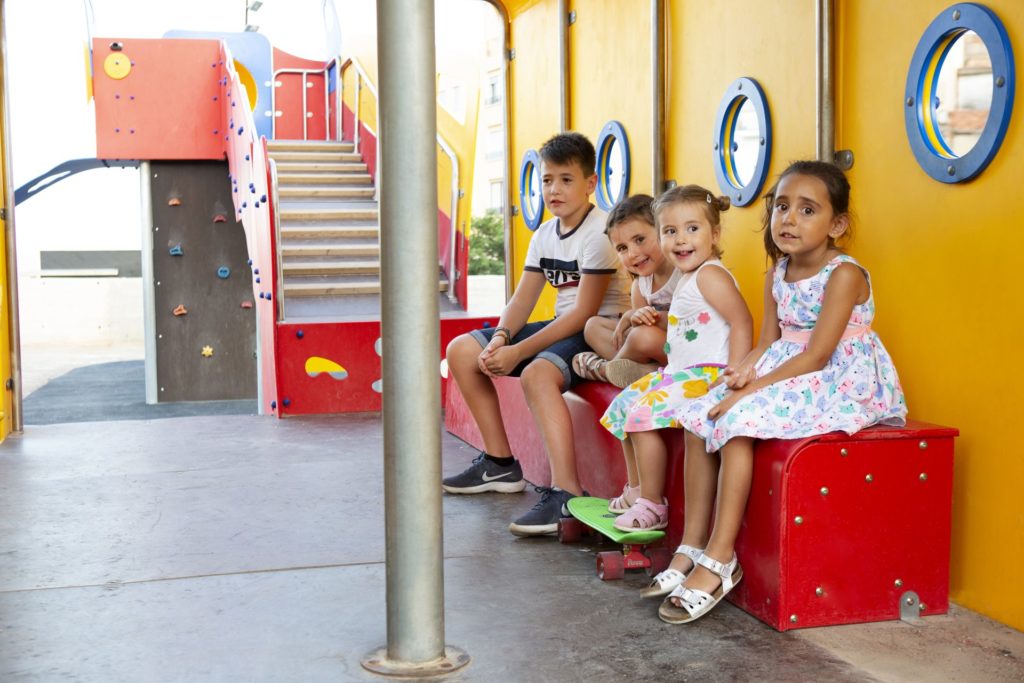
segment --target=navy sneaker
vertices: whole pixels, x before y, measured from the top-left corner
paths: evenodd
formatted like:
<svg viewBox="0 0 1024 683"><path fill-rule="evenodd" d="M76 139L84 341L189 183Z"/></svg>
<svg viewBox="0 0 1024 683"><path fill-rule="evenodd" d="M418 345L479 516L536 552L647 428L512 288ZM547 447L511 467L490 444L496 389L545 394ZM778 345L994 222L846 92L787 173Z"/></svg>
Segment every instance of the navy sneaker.
<svg viewBox="0 0 1024 683"><path fill-rule="evenodd" d="M523 476L522 469L518 461L514 461L511 466L501 466L487 459L482 451L469 467L462 473L448 477L442 480L442 487L447 493L462 494L473 494L491 491L505 493L514 493L523 491L526 486L526 481Z"/></svg>
<svg viewBox="0 0 1024 683"><path fill-rule="evenodd" d="M565 506L566 501L577 496L566 491L556 488L535 486L535 490L541 495L540 499L529 512L512 522L509 527L510 532L519 536L527 536L551 534L557 533L558 523L561 518L570 516ZM584 491L583 496L590 495Z"/></svg>

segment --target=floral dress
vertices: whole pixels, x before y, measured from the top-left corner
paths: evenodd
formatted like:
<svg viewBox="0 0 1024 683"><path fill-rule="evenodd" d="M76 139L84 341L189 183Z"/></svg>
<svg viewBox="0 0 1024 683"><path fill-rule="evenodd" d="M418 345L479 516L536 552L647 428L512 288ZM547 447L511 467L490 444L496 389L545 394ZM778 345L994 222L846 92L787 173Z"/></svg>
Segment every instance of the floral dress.
<svg viewBox="0 0 1024 683"><path fill-rule="evenodd" d="M665 351L668 358L667 366L641 378L623 390L612 402L601 419L601 424L619 439L625 439L627 432L646 431L681 426L675 418L683 403L707 393L709 385L715 381L728 360L729 324L704 298L697 285L697 274L707 266L724 267L718 259L710 259L697 269L681 276L669 308Z"/></svg>
<svg viewBox="0 0 1024 683"><path fill-rule="evenodd" d="M783 337L772 343L755 365L757 376L763 376L805 350L821 309L826 285L833 271L842 263L851 263L862 269L868 279L869 297L865 303L855 305L845 332L835 351L823 369L774 383L742 398L724 415L715 420L707 418L708 411L727 396L727 386L721 385L702 397L687 403L676 417L682 426L704 438L710 451L715 451L735 436L792 439L839 431L851 434L874 424L904 425L907 408L898 375L890 357L877 334L870 329L875 310L869 275L851 256L837 255L813 277L791 283L785 281L788 257L778 261L773 274L772 291Z"/></svg>

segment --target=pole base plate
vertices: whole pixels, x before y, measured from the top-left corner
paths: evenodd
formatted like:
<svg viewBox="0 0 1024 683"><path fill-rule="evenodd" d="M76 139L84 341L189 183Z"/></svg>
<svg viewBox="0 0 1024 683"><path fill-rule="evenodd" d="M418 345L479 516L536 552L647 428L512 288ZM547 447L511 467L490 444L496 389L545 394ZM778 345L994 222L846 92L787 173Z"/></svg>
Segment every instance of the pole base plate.
<svg viewBox="0 0 1024 683"><path fill-rule="evenodd" d="M407 678L425 678L448 674L460 669L470 662L470 657L466 652L459 648L450 645L445 647L445 653L443 657L425 662L406 662L389 659L386 646L373 651L364 657L361 661L361 665L367 670L380 675Z"/></svg>

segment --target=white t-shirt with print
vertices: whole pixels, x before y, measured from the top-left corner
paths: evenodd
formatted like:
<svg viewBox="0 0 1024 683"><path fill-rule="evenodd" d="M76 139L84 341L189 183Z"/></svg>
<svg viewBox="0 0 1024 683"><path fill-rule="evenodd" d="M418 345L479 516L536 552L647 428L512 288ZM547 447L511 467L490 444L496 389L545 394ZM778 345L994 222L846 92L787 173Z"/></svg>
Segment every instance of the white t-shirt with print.
<svg viewBox="0 0 1024 683"><path fill-rule="evenodd" d="M630 282L604 230L607 214L593 206L577 228L559 234L560 219L555 218L541 224L533 236L529 246L523 271L540 272L557 291L555 310L555 316L563 315L574 305L580 280L583 274L607 274L612 276L598 312L602 316L617 316L629 308Z"/></svg>

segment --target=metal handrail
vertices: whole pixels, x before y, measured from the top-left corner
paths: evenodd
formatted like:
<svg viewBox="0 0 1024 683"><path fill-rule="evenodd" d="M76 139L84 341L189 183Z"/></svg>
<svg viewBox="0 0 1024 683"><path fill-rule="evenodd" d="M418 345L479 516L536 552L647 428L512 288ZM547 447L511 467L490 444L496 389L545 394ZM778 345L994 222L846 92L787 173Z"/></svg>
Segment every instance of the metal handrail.
<svg viewBox="0 0 1024 683"><path fill-rule="evenodd" d="M456 231L458 226L459 170L458 158L450 145L438 131L436 141L452 163L452 195L450 213L450 268L446 274L449 282L448 295L450 301L456 302L457 298L454 293L456 280L458 275L456 265ZM356 57L349 57L339 68L339 84L343 72L350 66L356 69L353 142L355 151L362 154L360 136L360 110L361 90L364 83L374 97L378 121L380 120L379 111L379 99L377 89ZM379 152L380 136L370 126L365 127L376 138L378 147L377 156L378 161L374 177L375 199L379 190L380 156Z"/></svg>
<svg viewBox="0 0 1024 683"><path fill-rule="evenodd" d="M458 161L454 152L438 133L437 142L452 164L452 182L450 216L450 236L449 251L450 255L449 270L447 274L449 283L448 292L449 301L454 303L458 301L454 292L457 276L456 251L456 235L458 215L459 183Z"/></svg>
<svg viewBox="0 0 1024 683"><path fill-rule="evenodd" d="M325 140L330 140L329 121L328 76L328 66L321 69L282 68L274 71L272 80L271 97L272 137L276 139L276 121L277 117L276 100L277 79L280 74L302 74L302 108L303 130L303 141L308 139L307 91L308 87L306 79L307 74L320 74L324 76Z"/></svg>
<svg viewBox="0 0 1024 683"><path fill-rule="evenodd" d="M276 300L277 322L285 321L284 300L283 265L281 235L280 207L278 174L276 162L268 156L267 161L270 172L273 207L274 237L275 271L276 289Z"/></svg>

